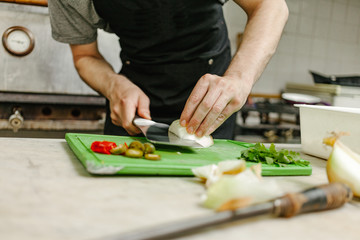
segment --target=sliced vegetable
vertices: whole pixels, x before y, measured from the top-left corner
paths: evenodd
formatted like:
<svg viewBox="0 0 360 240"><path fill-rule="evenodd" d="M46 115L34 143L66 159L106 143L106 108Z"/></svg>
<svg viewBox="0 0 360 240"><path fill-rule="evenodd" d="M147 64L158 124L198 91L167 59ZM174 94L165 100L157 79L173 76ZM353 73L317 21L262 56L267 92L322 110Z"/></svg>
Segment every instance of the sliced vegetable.
<svg viewBox="0 0 360 240"><path fill-rule="evenodd" d="M186 128L181 126L179 120L174 120L176 121L173 121L169 128L169 131L177 136L182 139L192 140L196 142L202 146L206 148L207 147L209 147L214 144L213 138L210 136L204 136L200 138L198 137L194 134L189 134L186 129Z"/></svg>
<svg viewBox="0 0 360 240"><path fill-rule="evenodd" d="M139 141L135 140L136 141L131 142L129 147L125 141L124 144L119 144L117 147L116 143L108 141L94 141L91 145L91 150L95 152L100 153L118 155L124 155L128 157L135 158L143 158L143 157L148 160L160 160L161 156L157 154L153 153L155 152L155 147L154 145L150 143L146 143L144 144Z"/></svg>
<svg viewBox="0 0 360 240"><path fill-rule="evenodd" d="M151 153L146 153L144 156L144 158L148 160L152 160L154 161L159 160L161 159L160 155Z"/></svg>
<svg viewBox="0 0 360 240"><path fill-rule="evenodd" d="M154 153L155 151L155 146L153 144L149 143L144 143L144 153Z"/></svg>
<svg viewBox="0 0 360 240"><path fill-rule="evenodd" d="M300 158L300 154L296 152L284 149L277 151L274 144L271 144L269 149L265 147L262 143L256 143L254 146L242 151L240 154L240 158L249 161L253 162L269 164L270 165L274 164L280 167L286 167L287 164L294 164L300 166L307 166L311 163Z"/></svg>
<svg viewBox="0 0 360 240"><path fill-rule="evenodd" d="M125 155L125 156L133 158L142 158L143 154L143 151L139 150L141 149L130 148L126 150Z"/></svg>
<svg viewBox="0 0 360 240"><path fill-rule="evenodd" d="M111 154L110 150L116 147L117 146L116 143L108 141L94 141L91 145L91 150L98 153Z"/></svg>
<svg viewBox="0 0 360 240"><path fill-rule="evenodd" d="M142 151L143 153L145 149L145 148L143 144L139 141L135 140L137 141L132 141L129 146L129 149L133 148L134 149L138 149Z"/></svg>
<svg viewBox="0 0 360 240"><path fill-rule="evenodd" d="M121 155L125 153L127 149L125 145L121 144L120 144L116 147L111 149L110 152L112 154L117 155Z"/></svg>

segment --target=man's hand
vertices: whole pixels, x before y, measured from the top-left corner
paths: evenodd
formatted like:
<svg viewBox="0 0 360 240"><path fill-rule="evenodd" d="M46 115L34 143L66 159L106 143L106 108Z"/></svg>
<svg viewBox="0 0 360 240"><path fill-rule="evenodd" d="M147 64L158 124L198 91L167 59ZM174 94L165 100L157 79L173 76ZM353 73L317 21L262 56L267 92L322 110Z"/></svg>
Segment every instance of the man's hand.
<svg viewBox="0 0 360 240"><path fill-rule="evenodd" d="M194 133L199 137L210 134L215 130L233 113L237 111L244 105L254 83L260 76L276 49L284 27L288 17L288 10L285 0L274 0L270 1L264 0L233 0L246 12L248 19L240 47L233 58L229 67L223 77L207 74L200 79L191 94L181 115L180 122L182 126L186 126L189 133Z"/></svg>
<svg viewBox="0 0 360 240"><path fill-rule="evenodd" d="M113 123L124 128L130 135L134 135L140 133L140 130L132 124L132 122L136 113L141 117L150 119L149 99L144 92L124 76L116 73L114 71L110 65L98 51L97 43L96 41L88 44L78 45L70 45L72 52L75 66L80 76L88 85L108 99L110 103L111 117Z"/></svg>
<svg viewBox="0 0 360 240"><path fill-rule="evenodd" d="M149 99L141 89L134 84L123 75L116 75L115 77L114 75L109 88L107 92L106 90L106 95L110 103L110 107L112 123L118 126L122 126L130 135L135 135L140 133L140 131L137 127L133 125L133 120L137 111L138 116L151 120L149 106L150 102Z"/></svg>
<svg viewBox="0 0 360 240"><path fill-rule="evenodd" d="M209 135L214 131L229 117L235 112L239 110L245 103L248 95L251 89L251 85L246 85L246 81L242 82L236 78L226 76L222 77L216 75L206 74L199 80L188 99L180 119L182 126L186 126L189 133L194 133L200 137L205 135Z"/></svg>

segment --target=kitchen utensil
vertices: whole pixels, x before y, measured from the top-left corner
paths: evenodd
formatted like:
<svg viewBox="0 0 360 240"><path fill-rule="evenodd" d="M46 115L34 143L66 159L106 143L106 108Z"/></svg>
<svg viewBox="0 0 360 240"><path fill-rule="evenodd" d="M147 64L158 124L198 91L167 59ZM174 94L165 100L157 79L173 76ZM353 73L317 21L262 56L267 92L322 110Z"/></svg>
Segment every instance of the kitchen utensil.
<svg viewBox="0 0 360 240"><path fill-rule="evenodd" d="M151 120L146 119L136 116L133 121L134 125L136 125L142 132L147 139L151 142L155 144L159 144L175 146L188 147L201 148L204 146L202 146L195 141L193 140L182 139L177 136L169 131L169 125L164 123L158 123Z"/></svg>
<svg viewBox="0 0 360 240"><path fill-rule="evenodd" d="M156 146L156 153L161 156L161 161L151 161L143 159L133 158L129 158L124 156L101 154L93 152L90 148L92 142L105 140L114 142L118 144L126 142L128 144L135 140L146 142L147 140L142 137L131 137L72 133L67 133L65 139L77 157L82 163L88 172L93 174L128 175L164 175L187 176L193 176L191 169L205 165L216 164L221 161L226 160L237 159L240 155L241 151L253 146L255 144L222 139L215 139L214 144L208 148L186 148L164 145L160 145ZM285 175L311 175L312 169L311 165L303 167L294 165L289 165L286 167L281 167L274 165L262 164L262 175L266 176ZM256 163L248 162L247 167Z"/></svg>
<svg viewBox="0 0 360 240"><path fill-rule="evenodd" d="M337 76L333 75L327 76L319 73L313 72L315 71L310 71L311 74L313 78L314 83L331 84L346 86L351 86L360 87L360 76Z"/></svg>
<svg viewBox="0 0 360 240"><path fill-rule="evenodd" d="M312 188L299 193L289 193L282 197L269 202L262 203L248 207L232 211L227 211L210 214L206 216L165 224L151 228L127 233L102 239L111 240L150 240L171 239L185 235L200 229L233 221L263 215L272 215L276 217L291 217L303 213L339 208L352 199L352 193L349 187L340 183L333 183Z"/></svg>
<svg viewBox="0 0 360 240"><path fill-rule="evenodd" d="M318 97L314 96L305 94L293 93L284 93L280 96L282 96L282 100L283 98L287 103L294 104L308 104L313 105L318 104L329 105L331 104L321 101L322 100Z"/></svg>

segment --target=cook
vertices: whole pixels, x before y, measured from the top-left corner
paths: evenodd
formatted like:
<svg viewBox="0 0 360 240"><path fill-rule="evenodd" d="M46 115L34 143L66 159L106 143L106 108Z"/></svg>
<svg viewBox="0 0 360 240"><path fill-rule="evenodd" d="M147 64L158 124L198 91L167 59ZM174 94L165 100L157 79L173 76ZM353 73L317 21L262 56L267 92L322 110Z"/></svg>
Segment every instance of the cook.
<svg viewBox="0 0 360 240"><path fill-rule="evenodd" d="M222 8L226 0L179 0L175 1L153 0L144 1L134 0L49 0L49 8L53 39L70 44L75 66L82 79L91 87L107 98L107 114L104 131L105 134L119 135L137 135L141 131L131 123L135 115L160 122L170 123L179 117L181 125L187 128L188 133L194 133L199 137L212 134L214 138L233 138L236 117L234 113L244 105L254 83L258 79L275 50L288 16L288 11L285 0L234 0L246 13L248 18L241 45L231 61L230 45ZM120 57L123 64L120 73L116 73L97 48L97 28L112 32L118 36L121 49Z"/></svg>

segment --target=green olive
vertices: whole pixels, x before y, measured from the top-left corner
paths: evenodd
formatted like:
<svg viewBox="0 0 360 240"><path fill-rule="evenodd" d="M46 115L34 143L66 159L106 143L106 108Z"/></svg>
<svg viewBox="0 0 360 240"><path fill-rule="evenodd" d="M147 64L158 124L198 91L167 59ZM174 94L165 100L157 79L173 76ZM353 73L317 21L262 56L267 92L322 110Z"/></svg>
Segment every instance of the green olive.
<svg viewBox="0 0 360 240"><path fill-rule="evenodd" d="M129 149L138 149L142 151L143 153L144 149L144 146L141 142L136 140L136 141L131 142L129 146Z"/></svg>
<svg viewBox="0 0 360 240"><path fill-rule="evenodd" d="M143 153L144 152L139 149L134 148L130 148L126 150L125 155L125 156L133 158L142 158L143 154Z"/></svg>
<svg viewBox="0 0 360 240"><path fill-rule="evenodd" d="M145 154L148 153L154 153L155 151L155 146L153 144L149 143L144 143L144 148L145 148L144 152Z"/></svg>
<svg viewBox="0 0 360 240"><path fill-rule="evenodd" d="M160 155L151 153L147 153L144 155L145 159L150 160L155 160L153 161L159 160L161 159Z"/></svg>
<svg viewBox="0 0 360 240"><path fill-rule="evenodd" d="M112 154L116 155L120 155L125 153L127 149L125 145L121 144L120 144L116 147L111 149L110 152Z"/></svg>

